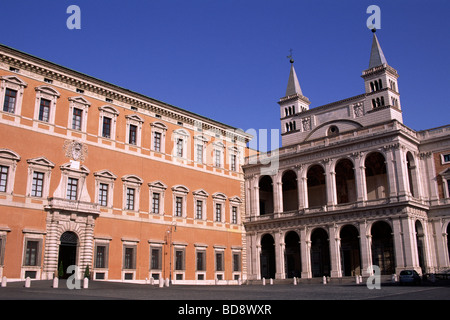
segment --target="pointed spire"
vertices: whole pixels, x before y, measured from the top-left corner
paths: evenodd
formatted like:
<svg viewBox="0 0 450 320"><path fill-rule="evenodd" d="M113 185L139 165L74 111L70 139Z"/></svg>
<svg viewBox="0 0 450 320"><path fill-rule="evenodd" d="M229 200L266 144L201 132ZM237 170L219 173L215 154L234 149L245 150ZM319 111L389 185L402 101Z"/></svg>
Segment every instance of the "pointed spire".
<svg viewBox="0 0 450 320"><path fill-rule="evenodd" d="M377 29L372 30L373 34L373 38L371 52L369 65L369 69L375 67L385 64L388 64L375 33Z"/></svg>
<svg viewBox="0 0 450 320"><path fill-rule="evenodd" d="M294 62L292 58L290 61L291 62L291 66L289 78L286 93L286 97L292 95L298 94L303 95L301 90L300 86L295 70L293 63Z"/></svg>

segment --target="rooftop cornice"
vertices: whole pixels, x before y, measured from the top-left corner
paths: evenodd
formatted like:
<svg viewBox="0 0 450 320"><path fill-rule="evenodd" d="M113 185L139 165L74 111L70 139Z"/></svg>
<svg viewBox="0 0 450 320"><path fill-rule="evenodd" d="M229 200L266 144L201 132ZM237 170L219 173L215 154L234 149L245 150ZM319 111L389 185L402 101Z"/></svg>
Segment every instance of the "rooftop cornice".
<svg viewBox="0 0 450 320"><path fill-rule="evenodd" d="M379 66L378 66L364 70L361 77L363 78L380 73L382 73L386 71L390 73L394 76L398 78L399 76L397 70L390 66L386 64L384 64Z"/></svg>

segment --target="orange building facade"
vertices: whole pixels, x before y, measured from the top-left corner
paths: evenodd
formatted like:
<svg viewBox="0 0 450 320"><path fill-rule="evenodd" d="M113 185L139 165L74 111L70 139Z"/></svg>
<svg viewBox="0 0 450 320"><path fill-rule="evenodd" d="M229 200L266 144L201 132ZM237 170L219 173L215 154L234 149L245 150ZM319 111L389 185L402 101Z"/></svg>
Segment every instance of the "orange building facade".
<svg viewBox="0 0 450 320"><path fill-rule="evenodd" d="M171 279L176 283L194 283L203 284L219 282L233 283L245 279L245 237L241 217L244 213L244 179L241 166L248 152L246 145L251 137L242 131L221 123L4 46L0 46L0 216L0 276L10 279L52 279L55 275L66 276L69 265L76 265L81 276L88 267L91 278L99 280L137 281Z"/></svg>

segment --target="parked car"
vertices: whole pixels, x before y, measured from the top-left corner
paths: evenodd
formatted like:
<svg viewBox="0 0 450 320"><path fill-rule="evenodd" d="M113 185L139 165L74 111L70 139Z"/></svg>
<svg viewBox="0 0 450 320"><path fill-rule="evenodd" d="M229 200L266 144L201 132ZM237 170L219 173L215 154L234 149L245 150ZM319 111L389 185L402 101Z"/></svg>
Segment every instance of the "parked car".
<svg viewBox="0 0 450 320"><path fill-rule="evenodd" d="M409 283L416 284L420 284L421 282L421 276L414 270L404 270L400 272L399 281L399 283L400 285L405 284L411 284Z"/></svg>

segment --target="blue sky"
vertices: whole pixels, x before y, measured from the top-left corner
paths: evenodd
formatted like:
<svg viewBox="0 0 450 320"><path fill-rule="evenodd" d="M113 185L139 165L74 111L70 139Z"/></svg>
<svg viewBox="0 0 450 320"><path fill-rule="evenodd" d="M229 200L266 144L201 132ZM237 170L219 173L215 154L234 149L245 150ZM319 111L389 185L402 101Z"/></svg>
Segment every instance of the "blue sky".
<svg viewBox="0 0 450 320"><path fill-rule="evenodd" d="M450 43L448 21L450 10L450 0L371 1L359 0L326 1L322 0L149 0L144 1L132 0L69 0L9 1L1 0L0 43L81 72L242 129L280 128L278 99L285 94L290 65L286 57L292 48L297 73L303 92L311 101L311 108L363 93L364 89L361 72L368 67L372 33L366 28L367 6L374 4L381 8L381 27L377 34L388 63L398 71L404 123L415 130L427 129L449 124L450 65L449 61ZM74 4L81 8L81 30L70 30L66 27L67 7Z"/></svg>

